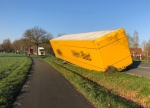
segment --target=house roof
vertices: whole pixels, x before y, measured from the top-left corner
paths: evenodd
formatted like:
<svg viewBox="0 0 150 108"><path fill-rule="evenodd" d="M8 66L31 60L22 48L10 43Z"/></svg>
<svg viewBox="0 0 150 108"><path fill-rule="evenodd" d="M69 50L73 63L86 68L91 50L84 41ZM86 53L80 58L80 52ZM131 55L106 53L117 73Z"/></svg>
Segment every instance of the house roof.
<svg viewBox="0 0 150 108"><path fill-rule="evenodd" d="M94 40L98 38L102 37L106 35L116 31L121 29L116 29L114 30L106 30L102 31L90 32L85 33L73 34L64 35L53 39L51 40Z"/></svg>
<svg viewBox="0 0 150 108"><path fill-rule="evenodd" d="M138 54L142 54L142 48L130 48L130 52L136 52Z"/></svg>

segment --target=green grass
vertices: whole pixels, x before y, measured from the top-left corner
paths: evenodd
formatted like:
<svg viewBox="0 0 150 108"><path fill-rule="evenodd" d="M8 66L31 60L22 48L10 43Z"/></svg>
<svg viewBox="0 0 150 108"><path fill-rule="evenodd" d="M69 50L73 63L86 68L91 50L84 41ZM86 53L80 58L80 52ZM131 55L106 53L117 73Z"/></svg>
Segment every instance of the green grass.
<svg viewBox="0 0 150 108"><path fill-rule="evenodd" d="M146 63L150 63L150 60L141 60L141 62Z"/></svg>
<svg viewBox="0 0 150 108"><path fill-rule="evenodd" d="M0 52L0 57L25 57L26 55L25 54L21 54L9 53L4 53Z"/></svg>
<svg viewBox="0 0 150 108"><path fill-rule="evenodd" d="M150 80L146 78L130 75L123 72L114 72L107 74L95 71L91 71L86 69L69 64L62 64L62 61L53 57L44 57L40 59L42 59L48 63L61 73L64 77L68 80L88 99L98 108L108 108L106 107L115 108L137 108L142 106L145 107L150 107Z"/></svg>
<svg viewBox="0 0 150 108"><path fill-rule="evenodd" d="M4 54L0 53L0 108L10 108L12 105L18 93L21 89L21 88L25 81L28 74L28 72L32 62L30 58L26 57L23 55L19 54L18 56L11 54Z"/></svg>
<svg viewBox="0 0 150 108"><path fill-rule="evenodd" d="M23 63L26 59L26 57L20 57L22 58L18 57L8 57L10 58L6 57L1 57L0 60L0 79L1 81L4 77L5 78L10 74L16 69L20 66L21 63L22 65L22 61Z"/></svg>
<svg viewBox="0 0 150 108"><path fill-rule="evenodd" d="M133 59L133 62L139 62L139 61L143 63L150 63L150 60L143 60Z"/></svg>

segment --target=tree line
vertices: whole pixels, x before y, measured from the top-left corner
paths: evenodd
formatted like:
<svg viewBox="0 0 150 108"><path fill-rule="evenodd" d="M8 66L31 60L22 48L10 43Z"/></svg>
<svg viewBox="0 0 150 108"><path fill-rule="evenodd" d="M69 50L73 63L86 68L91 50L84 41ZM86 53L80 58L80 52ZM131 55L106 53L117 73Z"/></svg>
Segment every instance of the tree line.
<svg viewBox="0 0 150 108"><path fill-rule="evenodd" d="M15 41L11 43L10 39L5 39L1 45L0 43L0 51L7 52L15 52L20 51L24 52L28 50L26 49L33 47L33 46L36 47L37 52L39 50L37 50L39 46L43 46L48 54L53 53L52 47L51 46L49 40L53 39L53 35L49 33L43 29L37 26L34 27L30 29L27 29L23 34L23 35L20 39L16 39ZM150 52L150 39L146 41L144 40L140 45L138 33L139 32L135 31L134 32L132 37L130 34L127 34L128 43L130 48L142 48L143 50L143 52L147 53L149 56ZM58 34L58 37L62 35L66 35L64 34Z"/></svg>
<svg viewBox="0 0 150 108"><path fill-rule="evenodd" d="M132 37L130 34L127 34L128 43L130 48L134 48L136 50L138 48L142 48L143 54L143 56L147 56L146 57L150 56L150 39L146 41L144 39L141 43L141 45L139 41L140 41L138 34L137 30L136 32L135 30Z"/></svg>
<svg viewBox="0 0 150 108"><path fill-rule="evenodd" d="M53 35L49 33L43 29L37 26L34 27L30 29L27 29L23 34L23 36L19 39L17 39L11 43L11 40L9 38L4 40L2 44L0 44L0 51L3 52L1 51L6 52L12 52L16 53L21 51L22 52L27 52L29 48L34 47L36 47L37 55L38 53L38 48L40 45L45 48L46 53L48 53L48 54L53 52L52 48L50 44L49 40L53 38Z"/></svg>

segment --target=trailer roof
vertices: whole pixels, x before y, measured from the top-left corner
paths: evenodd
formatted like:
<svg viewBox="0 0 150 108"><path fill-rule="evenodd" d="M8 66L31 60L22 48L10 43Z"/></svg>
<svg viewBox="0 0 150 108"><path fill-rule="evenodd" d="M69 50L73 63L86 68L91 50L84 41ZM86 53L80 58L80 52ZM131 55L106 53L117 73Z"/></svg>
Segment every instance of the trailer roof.
<svg viewBox="0 0 150 108"><path fill-rule="evenodd" d="M85 33L71 34L65 35L52 39L53 40L94 40L101 37L111 33L115 31L120 30L118 29L114 30L106 30L102 31L90 32Z"/></svg>

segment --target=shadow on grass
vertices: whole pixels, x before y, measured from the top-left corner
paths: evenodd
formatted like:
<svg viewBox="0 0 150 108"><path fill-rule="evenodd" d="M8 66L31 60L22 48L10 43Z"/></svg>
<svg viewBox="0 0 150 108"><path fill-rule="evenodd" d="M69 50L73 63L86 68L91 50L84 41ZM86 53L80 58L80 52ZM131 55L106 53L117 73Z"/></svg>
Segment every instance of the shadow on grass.
<svg viewBox="0 0 150 108"><path fill-rule="evenodd" d="M114 107L119 108L123 107L126 108L143 108L143 106L142 106L137 103L120 96L116 93L111 90L108 89L103 86L102 86L91 80L83 76L78 73L77 74L74 70L68 69L68 68L61 65L55 62L53 62L60 66L72 72L78 76L81 77L82 80L84 80L84 84L80 85L83 87L81 88L84 88L87 93L88 91L87 95L90 96L92 95L92 98L95 98L90 100L94 100L94 103L99 103L104 106L106 106L110 108L116 108Z"/></svg>

